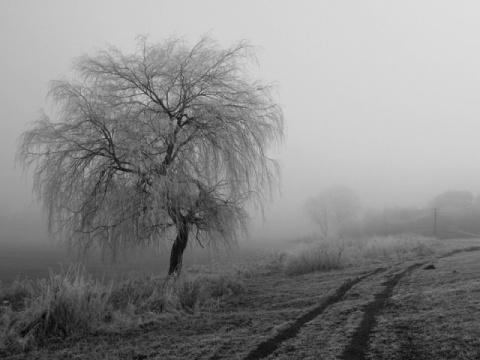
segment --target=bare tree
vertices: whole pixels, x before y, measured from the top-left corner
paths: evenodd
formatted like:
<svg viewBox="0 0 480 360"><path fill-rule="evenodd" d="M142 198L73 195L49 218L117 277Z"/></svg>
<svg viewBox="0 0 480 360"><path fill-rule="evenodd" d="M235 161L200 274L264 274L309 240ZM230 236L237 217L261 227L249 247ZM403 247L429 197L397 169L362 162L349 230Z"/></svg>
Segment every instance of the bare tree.
<svg viewBox="0 0 480 360"><path fill-rule="evenodd" d="M125 54L112 46L91 56L85 55L76 59L73 67L77 75L76 79L55 81L51 83L50 95L57 107L56 121L43 113L32 128L21 136L17 158L25 167L34 165L34 190L44 205L51 234L69 239L71 243L85 249L98 245L116 252L139 245L172 240L169 274L180 273L183 254L191 233L201 245L203 241L228 244L236 241L239 231L246 229L247 214L245 207L249 202L262 209L265 200L269 200L278 184L279 172L278 164L267 157L267 150L274 143L283 140L284 121L281 109L272 96L273 88L251 79L247 68L251 61L256 62L254 47L243 41L223 50L210 37L204 37L191 48L179 37L152 44L140 36L134 54Z"/></svg>
<svg viewBox="0 0 480 360"><path fill-rule="evenodd" d="M361 209L361 201L357 194L347 187L341 186L335 186L327 189L307 201L305 205L305 211L310 218L310 220L318 226L322 237L326 238L338 231L350 221L356 217Z"/></svg>
<svg viewBox="0 0 480 360"><path fill-rule="evenodd" d="M330 234L330 224L332 220L331 217L331 211L328 199L325 193L320 193L315 197L310 199L305 203L305 207L304 209L307 215L314 224L318 226L322 238L328 238Z"/></svg>

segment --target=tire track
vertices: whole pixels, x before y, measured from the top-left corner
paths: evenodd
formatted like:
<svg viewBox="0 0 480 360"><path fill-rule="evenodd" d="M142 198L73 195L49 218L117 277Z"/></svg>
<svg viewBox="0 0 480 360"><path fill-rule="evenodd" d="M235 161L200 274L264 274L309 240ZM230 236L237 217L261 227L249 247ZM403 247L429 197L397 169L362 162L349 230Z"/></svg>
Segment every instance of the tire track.
<svg viewBox="0 0 480 360"><path fill-rule="evenodd" d="M426 263L417 263L410 266L401 272L396 274L384 283L385 287L381 292L375 295L374 301L364 307L364 318L355 332L352 341L345 349L342 355L342 360L362 360L366 359L366 353L368 350L369 337L376 324L376 315L385 307L387 300L391 297L395 287L401 279ZM436 259L437 260L452 256L459 253L466 252L480 251L480 246L454 250L441 256Z"/></svg>
<svg viewBox="0 0 480 360"><path fill-rule="evenodd" d="M441 259L452 256L458 253L465 252L467 252L480 251L480 246L474 246L476 247L472 247L461 249L457 249L443 255L437 258L437 259Z"/></svg>
<svg viewBox="0 0 480 360"><path fill-rule="evenodd" d="M354 334L351 342L345 349L342 355L342 360L362 360L366 359L366 353L368 349L370 335L376 324L376 315L384 308L387 301L391 296L395 287L401 279L426 263L416 263L401 272L396 274L384 283L385 287L381 292L375 295L374 301L366 305L363 310L364 312L364 316L360 324Z"/></svg>
<svg viewBox="0 0 480 360"><path fill-rule="evenodd" d="M367 278L385 271L389 268L378 268L370 273L346 282L341 286L337 290L334 294L330 296L321 304L299 318L291 325L273 337L261 343L243 359L246 360L252 360L265 358L271 354L280 347L281 344L285 341L296 336L300 329L308 322L314 319L320 315L330 306L340 301L349 290L355 285Z"/></svg>

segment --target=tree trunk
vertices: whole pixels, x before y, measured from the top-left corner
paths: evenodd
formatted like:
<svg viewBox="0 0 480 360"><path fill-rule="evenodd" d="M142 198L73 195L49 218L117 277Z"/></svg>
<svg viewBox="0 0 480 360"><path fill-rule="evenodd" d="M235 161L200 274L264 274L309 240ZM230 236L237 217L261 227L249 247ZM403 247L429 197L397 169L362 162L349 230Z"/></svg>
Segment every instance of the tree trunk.
<svg viewBox="0 0 480 360"><path fill-rule="evenodd" d="M175 274L180 274L182 266L183 254L188 242L189 229L186 217L180 215L178 216L177 229L177 235L172 247L170 259L170 264L168 274L169 276Z"/></svg>

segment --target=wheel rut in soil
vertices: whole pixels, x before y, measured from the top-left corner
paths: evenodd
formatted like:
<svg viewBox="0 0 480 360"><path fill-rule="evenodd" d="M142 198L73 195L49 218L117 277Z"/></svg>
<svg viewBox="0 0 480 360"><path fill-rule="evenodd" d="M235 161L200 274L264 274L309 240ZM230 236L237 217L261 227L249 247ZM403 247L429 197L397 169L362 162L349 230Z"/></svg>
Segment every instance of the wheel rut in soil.
<svg viewBox="0 0 480 360"><path fill-rule="evenodd" d="M285 341L296 336L300 329L308 322L314 319L320 315L330 306L340 301L349 290L355 285L367 278L385 271L389 268L379 268L367 274L346 282L338 288L336 292L330 296L320 305L314 308L299 318L291 325L273 337L261 343L243 359L246 360L252 360L265 358L274 352Z"/></svg>
<svg viewBox="0 0 480 360"><path fill-rule="evenodd" d="M476 247L472 247L461 249L456 249L437 258L440 259L452 256L458 253L465 252L469 252L480 251L480 246L474 246Z"/></svg>
<svg viewBox="0 0 480 360"><path fill-rule="evenodd" d="M376 324L376 315L385 307L387 300L391 297L395 287L401 279L426 263L416 263L393 276L383 284L385 287L380 293L376 294L374 300L363 308L364 316L360 324L354 334L351 342L345 349L342 355L342 360L361 360L366 359L366 353L368 349L369 337Z"/></svg>
<svg viewBox="0 0 480 360"><path fill-rule="evenodd" d="M351 342L345 349L342 355L342 360L361 360L366 359L366 354L368 350L368 344L370 335L376 324L376 315L385 307L386 303L391 296L395 287L402 278L425 264L426 263L417 263L410 266L401 272L396 274L384 283L385 287L381 292L375 295L375 300L364 307L364 317L362 321L354 334ZM437 260L452 256L459 253L466 252L480 251L480 246L454 250L437 258Z"/></svg>

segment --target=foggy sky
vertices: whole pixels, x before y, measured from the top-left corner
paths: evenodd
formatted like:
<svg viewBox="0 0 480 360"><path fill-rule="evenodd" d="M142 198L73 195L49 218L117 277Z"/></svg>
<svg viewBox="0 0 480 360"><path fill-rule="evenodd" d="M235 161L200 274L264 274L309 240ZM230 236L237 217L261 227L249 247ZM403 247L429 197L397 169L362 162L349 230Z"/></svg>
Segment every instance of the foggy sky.
<svg viewBox="0 0 480 360"><path fill-rule="evenodd" d="M225 46L244 38L259 46L258 76L268 82L276 81L287 124L287 139L284 147L271 153L281 161L283 171L282 194L267 211L265 224L254 226L254 236L292 236L308 232L309 225L303 218L302 208L305 200L333 184L345 185L358 193L366 207L425 205L434 196L448 190L468 190L477 195L480 189L480 2L472 1L293 1L126 1L2 0L0 8L0 218L24 211L32 205L31 182L20 170L13 168L17 139L43 107L49 113L51 106L46 99L49 81L69 76L71 61L74 57L112 44L127 52L133 51L136 35L149 33L151 42L173 35L184 35L192 44L207 32Z"/></svg>

